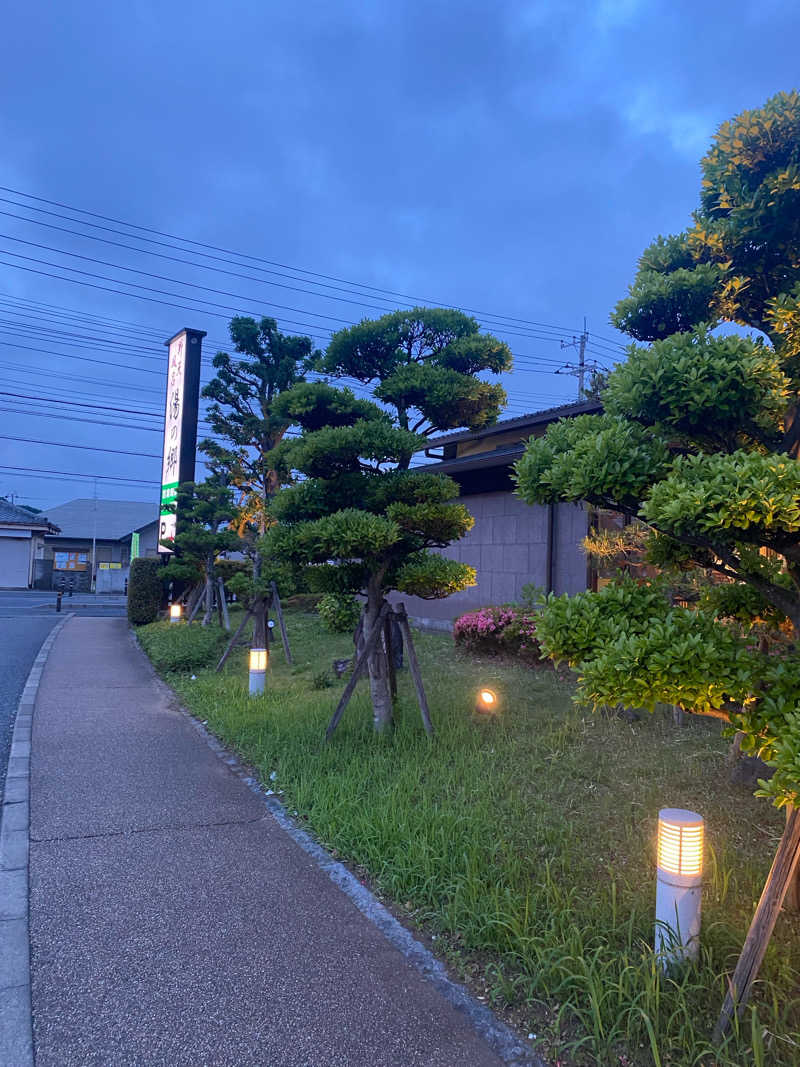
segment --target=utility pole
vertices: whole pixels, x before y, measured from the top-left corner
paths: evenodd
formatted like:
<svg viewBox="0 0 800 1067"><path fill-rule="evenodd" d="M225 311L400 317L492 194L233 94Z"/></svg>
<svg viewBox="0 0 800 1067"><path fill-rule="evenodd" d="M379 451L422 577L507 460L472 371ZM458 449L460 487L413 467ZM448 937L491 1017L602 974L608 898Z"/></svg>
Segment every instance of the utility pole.
<svg viewBox="0 0 800 1067"><path fill-rule="evenodd" d="M94 496L93 519L92 556L90 579L90 591L97 593L96 572L96 542L97 520L97 480L95 477L94 482Z"/></svg>
<svg viewBox="0 0 800 1067"><path fill-rule="evenodd" d="M561 349L578 348L578 364L568 363L554 373L565 373L576 376L578 380L578 401L584 400L586 392L585 385L585 377L587 369L592 370L598 370L597 364L593 361L587 368L586 357L586 348L589 336L587 326L586 317L584 317L583 331L579 337L573 336L572 340L568 342L562 340L560 344Z"/></svg>

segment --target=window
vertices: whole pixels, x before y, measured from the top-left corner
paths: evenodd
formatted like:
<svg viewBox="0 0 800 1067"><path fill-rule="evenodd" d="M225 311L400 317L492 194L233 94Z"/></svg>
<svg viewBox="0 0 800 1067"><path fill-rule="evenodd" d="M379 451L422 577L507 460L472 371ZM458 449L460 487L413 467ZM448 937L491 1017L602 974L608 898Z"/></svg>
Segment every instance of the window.
<svg viewBox="0 0 800 1067"><path fill-rule="evenodd" d="M54 562L53 569L60 571L82 571L87 569L88 565L88 553L76 552L57 552L54 553Z"/></svg>

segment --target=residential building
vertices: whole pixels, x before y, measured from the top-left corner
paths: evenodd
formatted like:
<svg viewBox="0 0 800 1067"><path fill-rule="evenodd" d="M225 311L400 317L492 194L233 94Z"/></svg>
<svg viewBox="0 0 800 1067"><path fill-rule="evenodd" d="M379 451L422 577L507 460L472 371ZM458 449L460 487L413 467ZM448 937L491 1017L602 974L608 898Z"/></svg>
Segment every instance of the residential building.
<svg viewBox="0 0 800 1067"><path fill-rule="evenodd" d="M98 592L125 592L134 537L138 534L138 556L157 557L158 505L152 502L108 500L81 498L50 509L48 515L60 530L47 536L35 562L34 586L41 589L73 589L77 591L89 591L92 587L92 563Z"/></svg>
<svg viewBox="0 0 800 1067"><path fill-rule="evenodd" d="M33 583L36 556L43 550L45 534L57 535L59 531L58 525L45 516L15 505L4 498L0 498L0 589L28 589Z"/></svg>
<svg viewBox="0 0 800 1067"><path fill-rule="evenodd" d="M444 549L442 554L476 567L477 585L442 600L424 600L400 595L410 615L418 622L431 628L448 629L462 613L487 605L519 601L523 585L532 584L547 592L572 593L589 588L593 579L581 544L589 529L590 511L582 504L527 505L514 494L512 464L522 456L528 438L543 435L549 425L560 419L602 412L602 406L597 400L588 400L502 421L481 430L456 432L431 439L426 455L436 460L423 469L448 475L459 484L461 499L476 520L473 528L465 537Z"/></svg>

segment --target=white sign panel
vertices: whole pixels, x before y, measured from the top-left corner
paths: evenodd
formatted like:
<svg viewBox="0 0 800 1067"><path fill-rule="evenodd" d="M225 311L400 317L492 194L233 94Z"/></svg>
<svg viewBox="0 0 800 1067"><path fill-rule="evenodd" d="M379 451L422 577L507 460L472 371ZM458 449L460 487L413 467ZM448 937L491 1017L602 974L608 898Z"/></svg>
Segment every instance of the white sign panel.
<svg viewBox="0 0 800 1067"><path fill-rule="evenodd" d="M159 551L171 551L167 544L175 538L176 526L176 515L174 511L180 478L181 443L185 386L186 356L186 334L181 332L169 345L167 390L163 449L159 543Z"/></svg>

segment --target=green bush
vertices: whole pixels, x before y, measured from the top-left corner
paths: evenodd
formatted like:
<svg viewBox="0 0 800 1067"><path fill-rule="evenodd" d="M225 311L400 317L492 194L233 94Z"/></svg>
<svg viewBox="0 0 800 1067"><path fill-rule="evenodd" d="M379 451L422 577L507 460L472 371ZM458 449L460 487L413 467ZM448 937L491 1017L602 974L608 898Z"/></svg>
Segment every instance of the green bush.
<svg viewBox="0 0 800 1067"><path fill-rule="evenodd" d="M331 632L342 633L353 632L357 626L361 611L361 606L353 596L329 593L322 596L317 607L318 612L323 622Z"/></svg>
<svg viewBox="0 0 800 1067"><path fill-rule="evenodd" d="M138 558L131 562L128 586L127 612L129 621L134 625L139 626L153 622L157 619L163 596L163 586L160 572L162 564L156 559Z"/></svg>
<svg viewBox="0 0 800 1067"><path fill-rule="evenodd" d="M221 655L228 636L226 632L215 626L203 627L196 625L160 623L139 634L140 641L157 670L177 672L201 669L215 665Z"/></svg>

